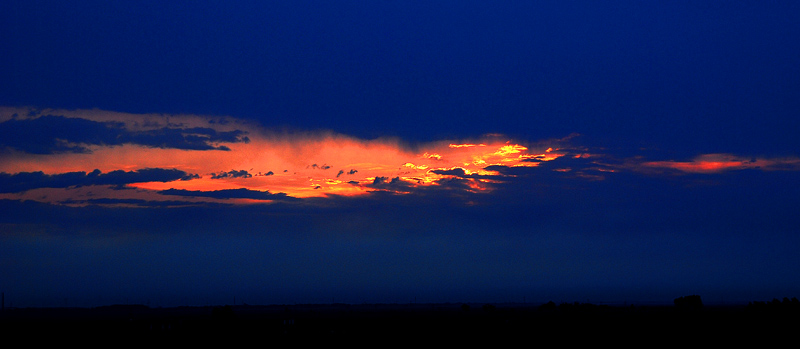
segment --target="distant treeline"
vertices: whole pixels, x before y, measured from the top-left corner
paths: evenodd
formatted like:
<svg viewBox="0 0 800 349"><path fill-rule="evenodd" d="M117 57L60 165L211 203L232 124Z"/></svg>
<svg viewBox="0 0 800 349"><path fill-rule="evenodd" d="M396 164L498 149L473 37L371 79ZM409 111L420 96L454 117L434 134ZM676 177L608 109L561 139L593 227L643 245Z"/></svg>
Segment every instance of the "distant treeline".
<svg viewBox="0 0 800 349"><path fill-rule="evenodd" d="M796 311L800 310L800 301L795 297L790 298L784 297L782 301L776 298L771 301L757 301L751 302L747 305L747 309L758 311Z"/></svg>

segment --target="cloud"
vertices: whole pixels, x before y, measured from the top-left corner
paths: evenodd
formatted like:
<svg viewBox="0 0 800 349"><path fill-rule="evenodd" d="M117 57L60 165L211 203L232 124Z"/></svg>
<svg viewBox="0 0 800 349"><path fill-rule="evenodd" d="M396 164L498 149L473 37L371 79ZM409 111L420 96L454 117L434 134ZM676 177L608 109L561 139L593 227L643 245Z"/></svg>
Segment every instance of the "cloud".
<svg viewBox="0 0 800 349"><path fill-rule="evenodd" d="M684 173L720 173L733 170L756 169L767 171L790 170L795 171L800 170L800 159L795 157L781 158L748 158L731 154L704 154L696 157L690 161L647 161L640 163L638 169L645 171L648 169L665 171L672 170Z"/></svg>
<svg viewBox="0 0 800 349"><path fill-rule="evenodd" d="M363 184L363 187L384 191L407 194L415 190L417 186L416 182L410 180L402 179L399 177L390 178L386 177L376 177L372 182L367 184Z"/></svg>
<svg viewBox="0 0 800 349"><path fill-rule="evenodd" d="M91 153L89 146L117 146L125 144L133 144L156 148L170 148L188 150L219 150L230 151L229 147L217 143L247 143L251 140L241 130L221 131L205 127L192 127L186 128L168 127L140 130L128 130L125 122L115 121L96 121L82 118L53 115L46 115L31 119L21 119L13 118L0 123L0 147L6 147L32 154Z"/></svg>
<svg viewBox="0 0 800 349"><path fill-rule="evenodd" d="M221 142L230 143L249 143L249 138L244 136L244 132L239 130L224 132L220 132L210 128L194 127L196 128L164 128L148 131L132 132L124 133L120 144L128 143L160 148L170 148L190 150L221 150L230 151L229 147L222 145L215 146L212 144Z"/></svg>
<svg viewBox="0 0 800 349"><path fill-rule="evenodd" d="M184 201L164 200L125 199L103 198L97 198L99 199L77 200L69 200L61 202L62 205L83 206L86 204L90 205L107 206L134 207L148 207L171 208L187 206L191 206L206 205L206 203L201 203Z"/></svg>
<svg viewBox="0 0 800 349"><path fill-rule="evenodd" d="M249 178L253 177L252 175L245 170L241 170L237 171L236 170L232 170L228 172L221 172L217 174L212 174L212 179L235 178Z"/></svg>
<svg viewBox="0 0 800 349"><path fill-rule="evenodd" d="M124 133L123 124L118 122L98 122L84 119L68 118L61 116L46 115L33 119L13 119L0 123L0 146L14 148L31 154L45 154L71 152L82 153L89 152L88 148L77 144L120 144L118 138Z"/></svg>
<svg viewBox="0 0 800 349"><path fill-rule="evenodd" d="M167 169L150 168L133 171L116 170L104 174L99 170L95 170L89 173L83 172L73 172L50 175L39 172L23 172L15 174L0 173L0 193L11 193L22 192L38 188L62 188L97 185L115 185L120 186L134 183L153 182L168 182L180 180L188 180L197 177L183 171L175 169Z"/></svg>
<svg viewBox="0 0 800 349"><path fill-rule="evenodd" d="M344 174L352 175L358 172L357 170L353 169L352 169L348 171L341 170L339 171L338 172L336 176L337 178Z"/></svg>
<svg viewBox="0 0 800 349"><path fill-rule="evenodd" d="M314 169L319 169L326 170L331 168L331 166L327 165L319 165L315 163L315 164L310 165L309 168Z"/></svg>
<svg viewBox="0 0 800 349"><path fill-rule="evenodd" d="M466 173L464 169L459 167L457 167L452 169L432 170L431 172L433 173L452 176L461 177L467 177Z"/></svg>
<svg viewBox="0 0 800 349"><path fill-rule="evenodd" d="M299 200L282 193L273 194L268 191L260 191L243 188L237 189L229 189L210 191L193 191L181 189L171 189L158 191L159 194L166 195L172 195L190 197L200 197L220 199L242 199L265 200Z"/></svg>
<svg viewBox="0 0 800 349"><path fill-rule="evenodd" d="M555 185L567 187L566 181L572 181L573 187L585 182L605 180L623 173L652 174L709 174L744 168L763 171L800 169L798 158L746 158L729 154L701 155L690 161L648 161L642 156L618 158L602 149L578 145L578 135L520 143L496 134L476 139L445 140L410 144L398 139L363 140L331 132L280 133L243 120L225 118L223 123L209 117L185 115L126 114L95 110L81 111L48 110L30 115L20 112L13 114L0 107L0 132L10 137L0 139L0 145L25 151L0 151L1 193L14 193L39 188L65 188L94 184L105 184L137 189L138 194L103 191L34 191L6 198L54 202L85 201L91 198L158 200L146 195L183 195L193 202L232 199L227 203L246 204L256 200L275 200L278 194L296 198L376 195L376 191L410 195L445 195L460 197L469 193L489 194L501 187ZM147 179L144 170L169 168L181 172L168 177ZM35 141L37 128L45 129L42 143ZM18 129L29 136L14 138L10 128ZM98 168L98 173L79 172L85 168ZM231 150L223 152L205 151L210 149ZM203 178L196 173L210 174Z"/></svg>

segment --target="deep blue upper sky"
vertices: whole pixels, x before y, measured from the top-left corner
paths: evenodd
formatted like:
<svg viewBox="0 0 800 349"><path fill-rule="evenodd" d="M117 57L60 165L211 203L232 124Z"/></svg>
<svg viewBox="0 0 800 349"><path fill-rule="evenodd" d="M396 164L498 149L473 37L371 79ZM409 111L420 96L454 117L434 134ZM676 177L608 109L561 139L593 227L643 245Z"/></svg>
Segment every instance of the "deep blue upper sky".
<svg viewBox="0 0 800 349"><path fill-rule="evenodd" d="M433 190L395 196L380 191L355 199L339 197L248 206L224 205L167 207L193 195L268 197L274 193L239 191L160 191L183 194L166 204L122 199L82 207L25 201L43 187L70 193L83 186L87 196L126 189L140 177L167 176L163 183L195 175L172 168L95 171L93 166L64 173L0 172L0 288L20 306L81 305L153 301L153 305L227 303L236 295L253 303L340 302L473 301L564 300L664 300L699 292L715 300L756 300L796 296L798 291L798 158L800 145L800 3L793 1L743 2L719 1L86 1L0 1L0 106L223 116L252 121L266 129L298 131L328 130L365 140L389 136L411 143L478 137L496 132L528 144L578 133L570 151L608 155L605 180L577 179L557 170L598 170L592 159L564 157L538 168L500 168L505 176L491 196ZM171 148L190 151L224 151L220 144L244 143L243 133L218 133L210 128L167 128L148 133L88 120L49 115L45 119L0 121L0 161L39 160L58 151L81 153L93 146ZM631 169L647 161L672 160L691 165L696 156L717 153L754 161L726 172L699 171L647 173ZM449 183L459 190L468 176L462 171ZM220 174L256 172L248 168L220 168ZM109 202L143 206L134 208L112 206ZM55 126L38 133L44 122ZM375 179L373 187L392 183Z"/></svg>
<svg viewBox="0 0 800 349"><path fill-rule="evenodd" d="M796 115L800 107L799 21L800 5L791 1L760 3L721 2L559 1L548 2L418 1L380 3L355 1L226 2L210 1L175 2L151 1L119 2L83 1L78 4L60 2L8 1L0 5L3 55L0 59L0 105L100 109L130 112L190 113L256 118L266 125L329 129L363 138L394 135L413 140L474 136L494 131L525 139L561 136L576 132L612 145L674 148L679 156L719 152L787 154L800 147L793 131L800 129Z"/></svg>

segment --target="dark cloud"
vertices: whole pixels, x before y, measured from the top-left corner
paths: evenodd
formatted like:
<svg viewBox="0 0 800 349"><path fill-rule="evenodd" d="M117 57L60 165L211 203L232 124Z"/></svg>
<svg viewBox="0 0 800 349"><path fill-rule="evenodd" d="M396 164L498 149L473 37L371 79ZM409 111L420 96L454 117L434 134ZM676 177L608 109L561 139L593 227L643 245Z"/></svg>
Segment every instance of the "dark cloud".
<svg viewBox="0 0 800 349"><path fill-rule="evenodd" d="M212 179L235 178L250 178L253 176L245 170L238 170L240 171L232 170L228 172L221 172L217 174L212 174Z"/></svg>
<svg viewBox="0 0 800 349"><path fill-rule="evenodd" d="M29 190L39 188L62 188L95 185L113 185L120 186L132 183L151 182L166 182L191 179L197 176L175 169L161 169L156 168L131 171L116 170L103 174L98 169L89 173L83 172L73 172L50 175L39 172L23 172L15 174L0 173L0 192L7 193L23 192Z"/></svg>
<svg viewBox="0 0 800 349"><path fill-rule="evenodd" d="M350 170L346 172L344 170L340 170L337 174L336 176L337 178L341 175L347 173L345 174L352 175L358 172L357 170L353 169Z"/></svg>
<svg viewBox="0 0 800 349"><path fill-rule="evenodd" d="M462 177L462 178L467 176L463 168L452 168L454 169L446 170L433 170L430 172L443 175L449 175L458 177Z"/></svg>
<svg viewBox="0 0 800 349"><path fill-rule="evenodd" d="M163 195L172 195L190 197L200 197L220 199L243 199L266 200L299 200L299 199L289 196L284 193L278 193L274 194L267 191L258 191L242 188L238 189L228 189L212 191L193 191L181 189L170 189L157 192Z"/></svg>
<svg viewBox="0 0 800 349"><path fill-rule="evenodd" d="M534 162L538 163L543 162L546 157L545 155L538 155L531 158L523 159L519 161L524 162Z"/></svg>
<svg viewBox="0 0 800 349"><path fill-rule="evenodd" d="M194 179L198 179L201 178L199 174L190 174L180 179L181 181L185 181Z"/></svg>
<svg viewBox="0 0 800 349"><path fill-rule="evenodd" d="M373 182L373 183L366 185L366 187L376 189L392 191L399 192L409 192L413 191L416 187L414 184L403 180L398 177L395 177L390 180L388 177L376 177Z"/></svg>
<svg viewBox="0 0 800 349"><path fill-rule="evenodd" d="M315 163L316 164L309 165L308 168L317 169L319 169L326 170L331 168L331 166L327 165L319 165Z"/></svg>
<svg viewBox="0 0 800 349"><path fill-rule="evenodd" d="M0 123L0 146L9 147L33 154L45 154L71 152L78 153L89 152L87 148L73 144L77 143L88 144L104 144L115 145L120 144L119 137L125 133L122 123L114 122L97 122L84 119L68 118L61 116L46 115L35 119L20 120L14 119Z"/></svg>
<svg viewBox="0 0 800 349"><path fill-rule="evenodd" d="M224 118L219 118L221 119L212 119L208 121L210 125L211 124L216 124L225 125L229 124L229 122L228 120Z"/></svg>
<svg viewBox="0 0 800 349"><path fill-rule="evenodd" d="M217 142L236 143L238 142L249 143L249 138L244 136L245 132L239 130L224 132L219 132L210 128L165 128L147 131L135 132L124 132L121 143L130 143L159 148L173 148L191 150L231 150L225 145L216 146L211 144Z"/></svg>
<svg viewBox="0 0 800 349"><path fill-rule="evenodd" d="M130 131L125 129L125 125L120 122L99 122L85 119L51 115L47 115L32 119L21 120L13 119L0 123L0 147L7 147L35 154L72 153L86 153L91 151L83 145L99 145L112 146L126 144L135 144L157 148L170 148L190 150L231 150L226 146L214 143L230 143L249 142L249 138L240 130L220 132L210 128L180 128L168 127L144 131Z"/></svg>
<svg viewBox="0 0 800 349"><path fill-rule="evenodd" d="M119 205L141 207L149 207L170 208L186 206L197 206L199 203L186 201L164 200L160 201L136 199L124 199L102 198L97 199L79 200L69 200L60 202L60 204L71 205L81 205L85 204L102 206Z"/></svg>

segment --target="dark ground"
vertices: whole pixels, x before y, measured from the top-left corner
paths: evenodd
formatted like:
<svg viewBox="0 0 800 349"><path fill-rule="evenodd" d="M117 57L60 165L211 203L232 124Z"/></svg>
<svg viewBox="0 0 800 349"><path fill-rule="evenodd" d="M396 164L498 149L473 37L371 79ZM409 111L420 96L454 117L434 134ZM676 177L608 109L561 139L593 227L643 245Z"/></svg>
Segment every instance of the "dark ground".
<svg viewBox="0 0 800 349"><path fill-rule="evenodd" d="M119 305L91 308L6 308L0 315L0 335L7 341L14 338L44 340L56 338L88 340L97 339L220 341L256 340L268 343L313 339L357 339L380 338L384 341L434 338L438 341L468 342L474 339L492 340L521 339L532 346L538 343L603 342L653 344L661 342L686 343L754 342L791 340L796 344L800 313L797 307L776 307L763 303L754 305L689 307L667 306L609 306L574 303L550 304L543 305L521 304L370 304L290 305L150 308L143 305Z"/></svg>

